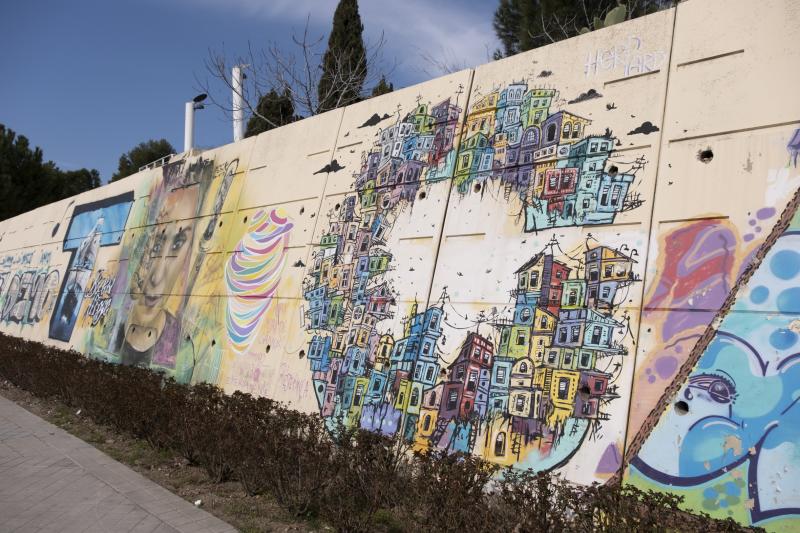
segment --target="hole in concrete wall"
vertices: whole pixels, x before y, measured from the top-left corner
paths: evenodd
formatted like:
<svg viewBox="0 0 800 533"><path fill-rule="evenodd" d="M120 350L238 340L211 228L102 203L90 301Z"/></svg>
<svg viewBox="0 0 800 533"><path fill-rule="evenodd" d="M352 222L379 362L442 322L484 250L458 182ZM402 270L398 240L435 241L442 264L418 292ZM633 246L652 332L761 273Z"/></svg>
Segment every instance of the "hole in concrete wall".
<svg viewBox="0 0 800 533"><path fill-rule="evenodd" d="M152 331L148 331L148 338L152 336Z"/></svg>
<svg viewBox="0 0 800 533"><path fill-rule="evenodd" d="M674 404L674 408L675 412L679 415L684 415L688 413L689 411L689 406L687 402L683 400L680 400Z"/></svg>
<svg viewBox="0 0 800 533"><path fill-rule="evenodd" d="M427 196L425 191L421 191L423 192L420 192L419 197L421 199L425 199L426 197Z"/></svg>
<svg viewBox="0 0 800 533"><path fill-rule="evenodd" d="M481 191L481 185L480 183L476 183L474 187L474 190L476 193Z"/></svg>
<svg viewBox="0 0 800 533"><path fill-rule="evenodd" d="M215 346L216 344L216 343L215 339L212 339L211 346Z"/></svg>
<svg viewBox="0 0 800 533"><path fill-rule="evenodd" d="M612 177L616 176L618 173L618 167L615 165L611 165L608 170L608 175Z"/></svg>
<svg viewBox="0 0 800 533"><path fill-rule="evenodd" d="M338 202L336 205L335 203L334 209L338 211L340 209L340 205Z"/></svg>
<svg viewBox="0 0 800 533"><path fill-rule="evenodd" d="M300 214L302 215L304 213L305 209L305 208L301 206L299 213Z"/></svg>
<svg viewBox="0 0 800 533"><path fill-rule="evenodd" d="M269 345L267 345L265 351L265 353L269 353L271 349L271 346Z"/></svg>
<svg viewBox="0 0 800 533"><path fill-rule="evenodd" d="M248 219L248 218L246 215L243 219L243 222L246 223L247 223Z"/></svg>
<svg viewBox="0 0 800 533"><path fill-rule="evenodd" d="M305 352L304 350L300 350L299 355L299 356L301 359L305 357Z"/></svg>
<svg viewBox="0 0 800 533"><path fill-rule="evenodd" d="M131 329L131 332L134 333L135 333L136 329L136 328L134 325Z"/></svg>
<svg viewBox="0 0 800 533"><path fill-rule="evenodd" d="M579 388L579 392L578 390L580 396L583 401L587 401L589 398L590 394L590 390L588 384L584 384Z"/></svg>
<svg viewBox="0 0 800 533"><path fill-rule="evenodd" d="M713 151L709 148L705 149L698 152L698 158L701 162L705 163L709 163L713 158L714 156Z"/></svg>
<svg viewBox="0 0 800 533"><path fill-rule="evenodd" d="M218 225L220 228L221 226L222 228L223 222L221 219Z"/></svg>

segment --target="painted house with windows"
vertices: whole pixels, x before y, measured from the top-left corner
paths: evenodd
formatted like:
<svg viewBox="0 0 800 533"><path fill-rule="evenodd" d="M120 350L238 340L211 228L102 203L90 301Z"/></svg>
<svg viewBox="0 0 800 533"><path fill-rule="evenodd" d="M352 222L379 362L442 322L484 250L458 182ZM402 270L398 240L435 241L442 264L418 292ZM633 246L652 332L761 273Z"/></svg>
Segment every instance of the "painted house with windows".
<svg viewBox="0 0 800 533"><path fill-rule="evenodd" d="M307 329L313 334L307 350L320 412L331 425L338 421L404 437L418 449L472 450L482 442L484 456L509 465L534 438L549 446L568 418L602 420L604 402L614 394L613 376L597 369L605 357L625 354L617 339L625 326L613 318L613 306L621 288L637 280L630 274L634 261L617 250L599 247L587 250L583 261L542 251L516 269L510 313L493 315L489 325L497 335L482 336L480 326L465 335L452 362L443 362L437 345L442 339L445 299L423 310L413 305L397 338L380 324L393 316L395 292L385 277L394 259L386 246L400 204L413 202L425 183L452 177L462 194L488 179L497 179L507 195L515 191L523 201L527 231L584 223L589 217L610 222L622 208L632 176L620 175L608 162L613 140L585 132L591 121L564 111L549 114L556 91L515 83L481 97L471 110L458 151L455 146L460 109L448 99L434 106L419 102L412 112L380 131L371 150L362 157L360 169L354 175L356 190L331 209L328 228L315 248L305 285Z"/></svg>
<svg viewBox="0 0 800 533"><path fill-rule="evenodd" d="M535 366L530 358L525 357L514 362L511 373L511 379L510 383L508 413L516 417L533 419L538 417L539 404L541 400L541 388L535 387L533 381Z"/></svg>
<svg viewBox="0 0 800 533"><path fill-rule="evenodd" d="M533 88L525 93L522 99L521 106L521 119L523 128L527 128L531 126L540 126L545 119L549 116L549 110L553 100L557 98L558 93L555 89Z"/></svg>
<svg viewBox="0 0 800 533"><path fill-rule="evenodd" d="M465 140L459 153L455 173L455 183L460 193L465 193L469 190L470 182L483 179L488 178L492 170L493 154L493 149L487 136L483 132L478 132Z"/></svg>
<svg viewBox="0 0 800 533"><path fill-rule="evenodd" d="M469 332L466 339L462 345L458 356L448 368L449 381L445 386L445 396L447 400L446 410L440 413L440 418L468 418L474 413L482 417L486 412L489 398L489 392L494 354L494 348L491 341L475 332ZM452 405L451 398L456 398L457 405Z"/></svg>
<svg viewBox="0 0 800 533"><path fill-rule="evenodd" d="M466 136L470 137L477 133L481 133L485 136L493 135L495 128L495 124L497 105L499 97L499 91L495 90L487 94L476 99L470 110L470 112L466 119Z"/></svg>
<svg viewBox="0 0 800 533"><path fill-rule="evenodd" d="M586 272L587 290L587 302L590 307L611 308L618 290L631 284L635 279L633 272L633 265L637 262L620 251L608 247L598 246L584 252L584 263Z"/></svg>
<svg viewBox="0 0 800 533"><path fill-rule="evenodd" d="M489 393L488 412L493 413L504 413L508 411L509 391L512 367L514 363L514 359L509 357L496 356L492 366Z"/></svg>
<svg viewBox="0 0 800 533"><path fill-rule="evenodd" d="M458 118L461 112L461 108L456 105L452 104L449 98L432 107L432 113L434 120L433 137L430 154L428 162L431 167L438 166L444 156L445 156L452 150L458 123Z"/></svg>

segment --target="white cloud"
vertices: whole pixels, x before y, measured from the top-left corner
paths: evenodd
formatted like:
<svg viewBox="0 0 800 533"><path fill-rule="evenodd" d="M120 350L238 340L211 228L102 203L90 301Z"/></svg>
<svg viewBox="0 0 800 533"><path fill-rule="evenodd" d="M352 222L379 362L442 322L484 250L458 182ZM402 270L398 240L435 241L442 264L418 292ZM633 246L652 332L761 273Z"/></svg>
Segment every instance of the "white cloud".
<svg viewBox="0 0 800 533"><path fill-rule="evenodd" d="M195 9L199 7L210 8L222 12L235 12L247 19L257 18L277 22L304 22L306 17L310 16L311 24L315 25L330 19L337 3L318 0L173 0L179 3L184 4Z"/></svg>
<svg viewBox="0 0 800 533"><path fill-rule="evenodd" d="M421 81L441 74L425 55L447 64L471 67L487 62L491 54L499 45L492 28L492 20L495 4L484 0L463 1L455 0L360 0L359 6L367 40L375 43L383 30L386 40L384 54L387 64L397 63L396 75L404 85ZM173 0L199 7L212 8L220 12L234 12L246 19L258 19L273 23L287 34L302 27L308 16L313 31L319 33L328 32L337 0Z"/></svg>
<svg viewBox="0 0 800 533"><path fill-rule="evenodd" d="M396 54L402 66L417 71L420 80L428 76L424 72L436 75L435 67L422 56L426 55L452 65L457 64L467 68L487 62L491 53L498 45L491 24L494 5L485 1L476 6L468 2L437 2L421 0L406 0L402 2L362 2L361 11L368 34L377 33L381 27L386 33L388 52Z"/></svg>

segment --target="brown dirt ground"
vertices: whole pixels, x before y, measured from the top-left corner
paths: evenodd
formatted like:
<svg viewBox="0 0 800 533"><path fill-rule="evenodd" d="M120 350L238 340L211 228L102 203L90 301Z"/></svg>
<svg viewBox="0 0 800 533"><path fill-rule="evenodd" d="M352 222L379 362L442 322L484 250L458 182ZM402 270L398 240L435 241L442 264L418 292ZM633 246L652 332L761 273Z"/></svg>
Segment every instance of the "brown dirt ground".
<svg viewBox="0 0 800 533"><path fill-rule="evenodd" d="M300 520L292 516L267 495L248 496L236 481L212 484L202 468L190 465L181 457L169 451L154 449L144 441L120 433L108 427L97 424L56 400L39 398L0 378L0 395L16 403L27 410L92 445L103 452L174 493L191 502L201 500L203 509L235 527L244 533L269 532L304 532L331 531L331 528L312 522Z"/></svg>

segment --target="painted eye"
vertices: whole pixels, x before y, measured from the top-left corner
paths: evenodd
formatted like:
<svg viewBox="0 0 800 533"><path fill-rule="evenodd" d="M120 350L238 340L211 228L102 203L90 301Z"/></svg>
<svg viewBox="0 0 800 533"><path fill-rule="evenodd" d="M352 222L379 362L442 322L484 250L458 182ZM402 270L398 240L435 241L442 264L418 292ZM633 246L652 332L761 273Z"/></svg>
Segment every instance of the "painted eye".
<svg viewBox="0 0 800 533"><path fill-rule="evenodd" d="M693 398L693 393L692 393L690 388L687 387L685 391L684 392L684 398L687 400L692 400Z"/></svg>
<svg viewBox="0 0 800 533"><path fill-rule="evenodd" d="M176 251L180 250L180 249L184 244L186 241L185 235L184 237L183 234L179 234L181 235L176 236L174 240L171 248L173 252Z"/></svg>
<svg viewBox="0 0 800 533"><path fill-rule="evenodd" d="M716 380L710 384L708 390L709 394L713 400L719 403L729 403L732 398L732 392L728 384L721 380Z"/></svg>

